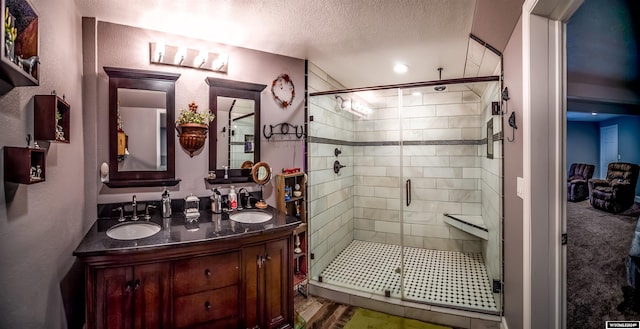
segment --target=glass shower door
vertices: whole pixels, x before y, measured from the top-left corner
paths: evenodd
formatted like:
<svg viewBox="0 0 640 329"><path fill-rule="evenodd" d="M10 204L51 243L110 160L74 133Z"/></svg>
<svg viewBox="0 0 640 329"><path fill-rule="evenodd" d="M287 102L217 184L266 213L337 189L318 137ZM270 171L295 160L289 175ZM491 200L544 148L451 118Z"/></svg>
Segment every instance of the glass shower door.
<svg viewBox="0 0 640 329"><path fill-rule="evenodd" d="M497 307L492 290L488 264L494 266L501 263L501 259L492 248L501 240L498 225L490 233L483 215L492 217L490 223L498 223L500 216L493 209L500 209L493 172L500 165L500 160L486 159L487 140L486 122L498 118L495 125L500 126L499 116L491 115L491 101L495 100L498 82L494 82L492 87L485 83L481 85L451 84L439 91L432 86L402 90L399 99L403 201L400 210L402 226L402 276L403 298L412 301L467 309L497 312Z"/></svg>

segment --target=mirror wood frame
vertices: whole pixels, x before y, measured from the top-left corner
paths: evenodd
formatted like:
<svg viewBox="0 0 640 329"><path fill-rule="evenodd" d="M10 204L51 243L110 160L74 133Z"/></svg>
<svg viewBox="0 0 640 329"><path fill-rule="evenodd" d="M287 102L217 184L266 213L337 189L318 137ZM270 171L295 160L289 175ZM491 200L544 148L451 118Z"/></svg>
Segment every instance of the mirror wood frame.
<svg viewBox="0 0 640 329"><path fill-rule="evenodd" d="M260 112L260 107L261 93L267 85L230 80L209 77L205 80L209 86L209 108L217 118L217 96L254 100L255 117L254 122L254 157L253 162L257 164L260 160ZM209 126L209 171L217 171L217 162L218 120L214 120ZM229 170L239 170L241 168L230 168Z"/></svg>
<svg viewBox="0 0 640 329"><path fill-rule="evenodd" d="M108 67L103 67L109 78L109 182L104 182L108 187L175 186L180 180L175 178L175 137L172 133L175 129L175 83L181 74L124 68ZM159 91L166 93L166 111L167 151L167 171L118 171L117 150L117 120L118 88Z"/></svg>

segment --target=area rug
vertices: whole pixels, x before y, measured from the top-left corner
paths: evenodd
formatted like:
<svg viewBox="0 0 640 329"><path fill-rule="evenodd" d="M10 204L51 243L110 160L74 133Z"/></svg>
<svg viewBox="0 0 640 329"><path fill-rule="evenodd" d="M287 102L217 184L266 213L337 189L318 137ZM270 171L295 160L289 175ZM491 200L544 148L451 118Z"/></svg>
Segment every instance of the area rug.
<svg viewBox="0 0 640 329"><path fill-rule="evenodd" d="M567 251L567 329L600 329L605 327L605 321L618 320L640 320L640 314L633 311L631 307L625 307L625 292L628 296L629 287L627 282L625 262L638 218L638 214L632 209L617 215L595 209L586 201L574 203L567 202L567 232L568 236Z"/></svg>
<svg viewBox="0 0 640 329"><path fill-rule="evenodd" d="M354 314L344 327L344 329L450 329L452 328L438 325L431 324L411 319L408 319L360 308L357 308Z"/></svg>

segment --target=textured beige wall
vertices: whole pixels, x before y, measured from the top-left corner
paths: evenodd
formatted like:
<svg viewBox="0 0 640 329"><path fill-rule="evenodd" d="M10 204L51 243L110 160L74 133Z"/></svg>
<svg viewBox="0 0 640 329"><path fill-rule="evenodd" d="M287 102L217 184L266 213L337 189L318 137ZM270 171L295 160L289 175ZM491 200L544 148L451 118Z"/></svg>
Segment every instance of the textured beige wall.
<svg viewBox="0 0 640 329"><path fill-rule="evenodd" d="M514 142L504 141L504 199L505 207L504 230L504 281L505 285L504 298L504 315L510 328L520 328L523 320L523 265L522 261L523 249L522 241L523 237L523 200L516 195L516 177L523 177L523 156L522 151L523 143L522 128L515 130ZM516 113L516 122L518 127L522 127L522 108L523 104L522 91L522 22L520 18L503 54L504 66L504 86L508 87L510 99L508 103L508 112L504 115L508 118L512 111ZM504 136L512 136L512 130L505 121Z"/></svg>
<svg viewBox="0 0 640 329"><path fill-rule="evenodd" d="M33 136L34 117L33 110L33 96L37 94L50 94L53 89L60 95L64 94L71 107L70 144L40 142L46 149L46 181L31 185L24 185L5 182L0 190L0 301L0 328L76 328L78 323L67 323L64 305L70 296L82 297L81 277L73 277L78 273L71 271L75 258L72 253L94 220L83 216L86 207L96 208L91 204L85 204L84 188L83 117L82 94L81 19L76 10L74 0L48 1L31 1L39 13L40 63L41 74L40 85L35 87L17 87L0 98L0 146L26 146L25 138L29 132ZM83 309L75 307L75 320L83 319ZM3 161L0 161L0 177L4 178Z"/></svg>

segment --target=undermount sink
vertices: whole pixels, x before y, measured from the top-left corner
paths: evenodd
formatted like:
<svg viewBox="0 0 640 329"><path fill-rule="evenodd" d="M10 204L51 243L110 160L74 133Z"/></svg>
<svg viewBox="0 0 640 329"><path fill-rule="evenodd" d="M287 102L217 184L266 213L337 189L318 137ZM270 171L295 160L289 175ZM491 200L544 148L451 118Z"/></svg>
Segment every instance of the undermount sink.
<svg viewBox="0 0 640 329"><path fill-rule="evenodd" d="M150 222L127 222L125 223L118 224L108 229L106 233L110 238L120 240L132 240L145 238L153 235L159 232L161 229L160 225Z"/></svg>
<svg viewBox="0 0 640 329"><path fill-rule="evenodd" d="M272 218L272 215L269 213L258 211L247 211L243 212L239 212L235 214L229 216L231 220L242 223L247 223L251 224L262 223L268 221Z"/></svg>

